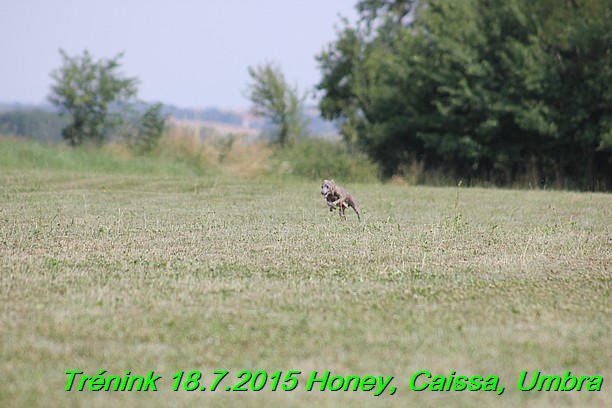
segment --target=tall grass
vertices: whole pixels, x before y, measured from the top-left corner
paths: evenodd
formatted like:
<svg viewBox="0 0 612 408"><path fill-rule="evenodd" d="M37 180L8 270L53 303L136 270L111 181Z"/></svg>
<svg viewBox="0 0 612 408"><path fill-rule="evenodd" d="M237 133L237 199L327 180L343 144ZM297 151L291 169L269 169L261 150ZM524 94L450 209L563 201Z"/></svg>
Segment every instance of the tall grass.
<svg viewBox="0 0 612 408"><path fill-rule="evenodd" d="M116 173L151 174L166 174L170 175L189 174L220 173L249 178L271 177L276 178L297 178L315 180L334 177L339 180L367 182L376 181L379 169L362 154L352 154L340 143L317 139L298 140L284 148L262 141L250 141L239 135L231 135L227 137L212 137L202 140L199 134L188 129L176 128L167 133L160 141L158 146L146 155L139 154L127 144L115 143L99 147L84 146L76 148L7 139L0 140L0 167L30 169L50 168L78 172L86 171Z"/></svg>
<svg viewBox="0 0 612 408"><path fill-rule="evenodd" d="M101 147L83 146L75 148L61 145L52 145L34 142L30 142L14 139L1 139L0 144L0 168L16 170L37 169L48 169L69 171L76 174L84 172L97 172L113 174L162 174L173 175L186 174L192 171L187 164L179 160L170 159L161 161L152 156L138 156L131 152L126 145L112 144Z"/></svg>
<svg viewBox="0 0 612 408"><path fill-rule="evenodd" d="M379 175L379 168L368 159L366 155L361 153L351 153L345 145L340 143L321 139L303 139L295 141L287 148L277 148L272 155L269 173L279 176L297 176L312 180L318 180L335 178L339 180L353 182L372 182L377 180Z"/></svg>

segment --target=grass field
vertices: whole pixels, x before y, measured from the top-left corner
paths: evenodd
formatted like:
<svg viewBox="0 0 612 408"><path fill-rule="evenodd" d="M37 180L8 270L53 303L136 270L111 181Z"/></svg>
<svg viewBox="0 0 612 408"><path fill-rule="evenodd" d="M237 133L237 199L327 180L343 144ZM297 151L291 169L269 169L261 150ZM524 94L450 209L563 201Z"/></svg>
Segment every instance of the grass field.
<svg viewBox="0 0 612 408"><path fill-rule="evenodd" d="M0 407L310 406L537 407L577 406L602 407L612 405L611 275L612 245L612 200L610 195L551 191L416 187L371 183L344 183L364 208L361 223L351 211L347 223L330 213L319 193L320 181L253 179L219 173L196 174L146 163L122 172L120 164L75 170L35 158L0 163ZM65 391L69 370L81 370L91 377L106 369L105 375L144 375L153 369L160 376L157 392ZM425 369L436 375L498 376L506 392L413 391L409 388L412 374ZM395 395L348 391L305 391L311 373L329 371L334 375L394 376ZM516 386L523 370L551 375L598 375L604 378L601 392L522 392ZM290 391L226 392L241 370L275 372L301 371L298 388ZM229 370L218 391L172 391L175 372L202 371L202 384L211 385L214 370Z"/></svg>

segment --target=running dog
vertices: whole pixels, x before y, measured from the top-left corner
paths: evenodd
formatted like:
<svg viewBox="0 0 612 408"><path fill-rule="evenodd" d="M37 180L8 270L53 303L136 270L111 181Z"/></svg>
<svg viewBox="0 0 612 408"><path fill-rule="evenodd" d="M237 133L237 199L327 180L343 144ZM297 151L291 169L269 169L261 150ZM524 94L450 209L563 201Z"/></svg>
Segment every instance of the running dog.
<svg viewBox="0 0 612 408"><path fill-rule="evenodd" d="M360 212L357 204L350 193L342 187L336 184L334 180L324 180L321 187L321 194L326 198L326 203L330 208L330 212L337 208L339 209L340 217L344 220L346 220L345 210L349 207L353 208L357 215L360 221Z"/></svg>

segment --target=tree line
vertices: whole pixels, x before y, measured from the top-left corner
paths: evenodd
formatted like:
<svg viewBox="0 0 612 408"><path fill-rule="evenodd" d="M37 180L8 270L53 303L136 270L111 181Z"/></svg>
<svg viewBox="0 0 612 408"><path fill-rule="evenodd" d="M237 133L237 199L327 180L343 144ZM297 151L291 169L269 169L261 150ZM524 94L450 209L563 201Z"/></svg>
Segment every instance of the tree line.
<svg viewBox="0 0 612 408"><path fill-rule="evenodd" d="M100 145L113 136L126 140L132 145L145 152L150 151L156 146L164 130L168 113L163 113L164 108L161 103L155 104L138 117L136 107L143 104L136 101L138 79L134 77L126 77L120 70L122 53L113 58L96 60L86 49L82 55L72 56L60 49L63 61L62 66L52 72L53 83L48 100L59 110L60 116L67 120L67 124L60 133L70 146L77 146L86 143ZM287 83L279 66L272 62L247 68L253 82L248 84L244 94L253 102L252 112L256 115L268 118L277 128L277 140L281 146L285 146L290 138L305 134L309 121L305 114L305 104L306 94L300 95L297 86L292 87ZM234 121L242 119L236 115L213 111L215 117Z"/></svg>
<svg viewBox="0 0 612 408"><path fill-rule="evenodd" d="M12 110L4 112L0 112L0 135L23 137L27 137L42 142L62 142L61 130L67 126L68 121L60 117L56 113L37 108L38 109L18 110Z"/></svg>
<svg viewBox="0 0 612 408"><path fill-rule="evenodd" d="M344 139L352 149L363 151L383 169L385 176L436 173L467 183L484 181L504 185L527 181L533 184L606 190L612 180L612 127L611 0L360 0L355 4L359 17L354 24L344 20L335 40L316 57L322 74L317 88L321 97L319 107L324 118L337 121ZM153 149L164 130L166 118L160 103L152 106L141 115L134 115L133 102L137 94L138 79L124 76L120 71L121 54L111 59L95 60L89 52L73 57L62 51L63 65L51 74L54 81L49 98L69 123L61 130L65 141L74 146L87 142L101 144L113 134L126 138L144 152ZM268 118L276 127L276 140L282 145L305 133L304 111L307 94L288 84L279 66L271 62L247 68L252 81L244 90L255 114Z"/></svg>
<svg viewBox="0 0 612 408"><path fill-rule="evenodd" d="M412 168L441 171L468 182L473 179L508 184L528 175L540 184L569 182L573 187L605 189L611 182L612 134L611 2L606 0L363 0L356 3L360 18L353 25L345 21L335 40L317 58L323 76L318 87L322 94L320 109L327 118L340 120L342 134L347 142L363 149L384 168L387 175L405 172Z"/></svg>

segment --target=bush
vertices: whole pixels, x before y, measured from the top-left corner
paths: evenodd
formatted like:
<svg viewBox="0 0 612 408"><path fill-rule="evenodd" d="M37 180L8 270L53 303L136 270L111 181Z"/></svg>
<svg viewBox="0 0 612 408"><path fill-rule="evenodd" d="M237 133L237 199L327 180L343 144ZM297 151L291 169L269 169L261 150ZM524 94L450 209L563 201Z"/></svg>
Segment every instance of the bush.
<svg viewBox="0 0 612 408"><path fill-rule="evenodd" d="M338 180L357 182L369 182L378 180L379 170L377 165L373 163L362 153L352 153L343 143L315 138L298 140L283 148L277 148L272 155L269 171L271 175L304 177L309 179L320 180L334 178Z"/></svg>

